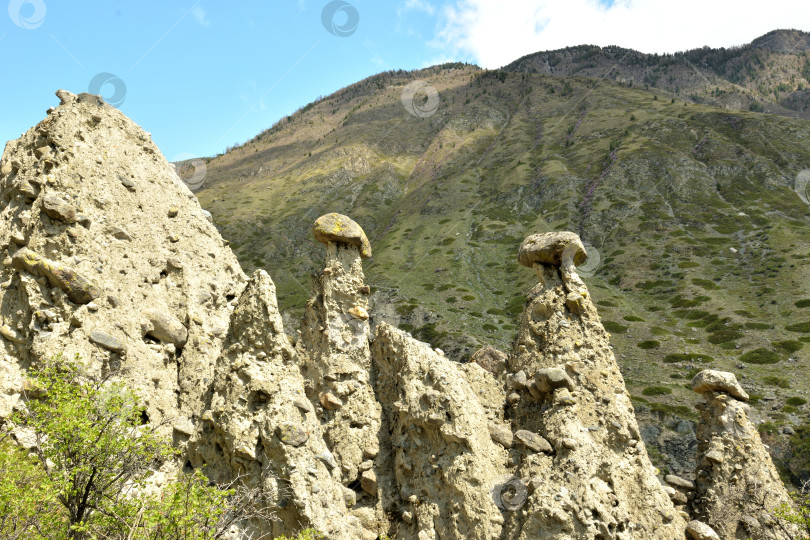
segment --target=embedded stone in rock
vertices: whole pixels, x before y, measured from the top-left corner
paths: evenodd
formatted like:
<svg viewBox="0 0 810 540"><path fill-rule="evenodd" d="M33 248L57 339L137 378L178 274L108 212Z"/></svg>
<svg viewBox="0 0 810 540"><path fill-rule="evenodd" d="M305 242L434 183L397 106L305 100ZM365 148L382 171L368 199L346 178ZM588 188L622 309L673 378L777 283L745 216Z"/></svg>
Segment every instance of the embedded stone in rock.
<svg viewBox="0 0 810 540"><path fill-rule="evenodd" d="M691 383L692 389L696 392L702 394L710 391L723 392L742 401L749 401L749 396L737 381L733 373L714 370L703 370L694 377Z"/></svg>
<svg viewBox="0 0 810 540"><path fill-rule="evenodd" d="M488 425L489 432L492 440L500 444L506 448L511 448L513 444L513 435L511 429L500 424L490 423Z"/></svg>
<svg viewBox="0 0 810 540"><path fill-rule="evenodd" d="M124 344L118 339L102 331L92 331L89 337L90 341L107 350L120 354L125 352L126 348Z"/></svg>
<svg viewBox="0 0 810 540"><path fill-rule="evenodd" d="M541 436L528 430L519 430L514 433L514 438L520 443L532 451L537 452L552 453L552 448L549 442Z"/></svg>
<svg viewBox="0 0 810 540"><path fill-rule="evenodd" d="M185 326L176 318L170 314L157 309L150 309L145 312L145 315L151 325L151 329L145 333L163 342L174 344L177 347L181 347L185 344L188 337L188 332Z"/></svg>
<svg viewBox="0 0 810 540"><path fill-rule="evenodd" d="M361 306L355 306L349 309L349 314L353 317L360 320L368 320L369 315L366 309Z"/></svg>
<svg viewBox="0 0 810 540"><path fill-rule="evenodd" d="M553 391L554 389L562 387L566 388L570 391L574 389L574 383L563 368L544 368L537 371L534 378L534 383L537 390L542 394L546 394Z"/></svg>
<svg viewBox="0 0 810 540"><path fill-rule="evenodd" d="M664 479L666 483L677 488L688 490L695 490L695 484L690 481L675 475L671 475L666 475Z"/></svg>
<svg viewBox="0 0 810 540"><path fill-rule="evenodd" d="M73 223L76 221L77 211L75 207L54 194L47 194L42 201L42 211L50 218L61 221L65 223Z"/></svg>
<svg viewBox="0 0 810 540"><path fill-rule="evenodd" d="M361 487L364 491L370 495L376 495L378 486L376 473L372 470L367 470L362 473L360 481Z"/></svg>
<svg viewBox="0 0 810 540"><path fill-rule="evenodd" d="M351 245L359 248L361 257L366 258L370 257L372 253L370 244L363 230L357 223L347 216L335 213L331 213L320 217L315 222L313 226L313 234L316 240L326 245L331 242Z"/></svg>
<svg viewBox="0 0 810 540"><path fill-rule="evenodd" d="M6 325L2 325L0 328L0 334L8 340L17 343L24 343L25 340L18 332Z"/></svg>
<svg viewBox="0 0 810 540"><path fill-rule="evenodd" d="M63 290L71 301L78 304L86 304L99 297L101 293L99 287L69 267L44 258L27 248L21 248L12 257L12 266L20 270L25 270L34 275L47 278L52 286L56 286Z"/></svg>
<svg viewBox="0 0 810 540"><path fill-rule="evenodd" d="M292 422L284 422L276 428L276 436L284 443L291 446L298 447L306 443L309 437L308 433L298 425Z"/></svg>
<svg viewBox="0 0 810 540"><path fill-rule="evenodd" d="M697 520L692 520L687 525L686 532L691 540L720 540L720 538L716 532L709 526Z"/></svg>
<svg viewBox="0 0 810 540"><path fill-rule="evenodd" d="M487 346L473 353L470 362L480 365L482 368L496 376L503 372L508 357L507 354L491 346Z"/></svg>
<svg viewBox="0 0 810 540"><path fill-rule="evenodd" d="M563 263L564 255L572 260L575 265L579 265L587 261L587 254L578 235L572 232L561 231L530 235L524 240L519 249L519 261L521 265L532 268L535 263L554 266L559 266Z"/></svg>
<svg viewBox="0 0 810 540"><path fill-rule="evenodd" d="M343 404L341 400L331 393L327 392L319 395L319 400L321 404L325 409L330 410L334 410L340 408Z"/></svg>

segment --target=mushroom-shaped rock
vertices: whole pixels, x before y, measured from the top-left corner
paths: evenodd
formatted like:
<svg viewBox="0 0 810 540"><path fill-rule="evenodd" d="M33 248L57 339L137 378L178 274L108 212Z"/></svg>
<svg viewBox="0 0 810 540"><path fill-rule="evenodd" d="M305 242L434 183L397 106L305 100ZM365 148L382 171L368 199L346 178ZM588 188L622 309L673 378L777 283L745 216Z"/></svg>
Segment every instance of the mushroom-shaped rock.
<svg viewBox="0 0 810 540"><path fill-rule="evenodd" d="M366 258L370 257L372 253L370 244L363 230L354 220L344 215L336 213L329 213L318 218L313 225L313 234L316 240L324 244L329 244L330 242L348 244L359 248L361 257Z"/></svg>
<svg viewBox="0 0 810 540"><path fill-rule="evenodd" d="M724 392L737 399L743 401L749 401L749 396L737 381L733 373L714 370L703 370L694 377L691 382L691 386L694 391L701 394L711 391Z"/></svg>
<svg viewBox="0 0 810 540"><path fill-rule="evenodd" d="M521 265L532 268L535 263L556 266L560 266L568 260L577 266L587 261L587 253L578 235L572 232L561 231L530 235L524 240L519 249L519 261Z"/></svg>

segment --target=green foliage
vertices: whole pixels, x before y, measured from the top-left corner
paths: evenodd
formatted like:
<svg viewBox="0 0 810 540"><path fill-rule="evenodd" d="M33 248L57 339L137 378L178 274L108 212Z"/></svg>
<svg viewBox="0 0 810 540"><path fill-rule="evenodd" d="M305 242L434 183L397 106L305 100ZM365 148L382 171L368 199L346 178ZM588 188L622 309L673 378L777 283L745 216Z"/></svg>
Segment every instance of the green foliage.
<svg viewBox="0 0 810 540"><path fill-rule="evenodd" d="M802 349L804 345L802 342L795 340L786 340L782 341L772 342L773 347L782 351L789 354L798 351Z"/></svg>
<svg viewBox="0 0 810 540"><path fill-rule="evenodd" d="M804 405L807 403L807 400L803 398L794 396L786 399L786 404L792 406L796 407Z"/></svg>
<svg viewBox="0 0 810 540"><path fill-rule="evenodd" d="M777 508L774 513L776 517L789 523L797 525L801 532L799 539L804 540L810 538L810 481L806 481L802 486L802 489L791 494L794 502L794 507L784 504Z"/></svg>
<svg viewBox="0 0 810 540"><path fill-rule="evenodd" d="M660 342L656 340L647 340L637 343L638 347L646 350L658 348L661 346Z"/></svg>
<svg viewBox="0 0 810 540"><path fill-rule="evenodd" d="M802 333L810 333L810 322L804 322L785 326L786 330L791 332Z"/></svg>
<svg viewBox="0 0 810 540"><path fill-rule="evenodd" d="M220 537L227 529L250 514L260 497L256 491L211 485L201 471L181 475L164 487L161 496L147 494L149 478L155 468L173 456L172 448L157 437L155 428L143 422L145 411L138 397L121 382L93 378L85 371L77 356L74 361L57 359L29 371L31 390L24 392L25 407L11 416L11 425L31 435L32 450L30 456L5 440L0 447L0 505L7 519L0 518L0 527L11 527L17 533L3 537L63 539L113 538L206 540Z"/></svg>
<svg viewBox="0 0 810 540"><path fill-rule="evenodd" d="M646 396L658 396L671 394L673 392L670 388L662 386L651 386L643 389L642 394Z"/></svg>
<svg viewBox="0 0 810 540"><path fill-rule="evenodd" d="M318 540L326 538L324 534L314 529L308 528L299 532L295 537L289 538L285 535L280 536L275 538L274 540Z"/></svg>
<svg viewBox="0 0 810 540"><path fill-rule="evenodd" d="M663 359L663 362L670 363L697 361L703 363L709 363L715 361L712 357L704 354L690 353L674 353L666 355Z"/></svg>

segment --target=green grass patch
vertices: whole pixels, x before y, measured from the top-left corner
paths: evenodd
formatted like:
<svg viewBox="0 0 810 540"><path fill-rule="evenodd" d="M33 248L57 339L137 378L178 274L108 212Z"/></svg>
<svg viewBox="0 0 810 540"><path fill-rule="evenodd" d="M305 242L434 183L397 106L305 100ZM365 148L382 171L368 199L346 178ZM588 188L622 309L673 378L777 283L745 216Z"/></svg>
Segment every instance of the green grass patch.
<svg viewBox="0 0 810 540"><path fill-rule="evenodd" d="M633 322L642 322L645 320L640 317L633 315L627 315L622 318L626 321Z"/></svg>
<svg viewBox="0 0 810 540"><path fill-rule="evenodd" d="M806 308L810 307L810 299L802 299L794 303L797 308Z"/></svg>
<svg viewBox="0 0 810 540"><path fill-rule="evenodd" d="M804 405L807 403L807 400L803 398L794 396L786 399L786 404L792 406L796 407Z"/></svg>
<svg viewBox="0 0 810 540"><path fill-rule="evenodd" d="M656 340L646 340L637 343L637 347L647 350L659 348L661 344Z"/></svg>

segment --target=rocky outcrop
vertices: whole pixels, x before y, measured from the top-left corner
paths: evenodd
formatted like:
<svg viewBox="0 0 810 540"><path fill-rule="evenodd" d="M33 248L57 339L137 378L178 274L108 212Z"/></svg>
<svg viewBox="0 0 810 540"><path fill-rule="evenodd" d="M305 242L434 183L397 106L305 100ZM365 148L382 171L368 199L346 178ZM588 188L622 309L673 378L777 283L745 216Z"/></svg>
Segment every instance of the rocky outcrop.
<svg viewBox="0 0 810 540"><path fill-rule="evenodd" d="M732 373L706 370L697 374L692 381L692 389L703 395L705 401L697 406L702 418L697 428L698 448L696 475L696 494L691 506L694 517L711 527L722 539L786 540L798 537L795 528L774 516L774 510L783 504L792 505L791 499L780 479L777 471L755 427L748 419L747 395Z"/></svg>
<svg viewBox="0 0 810 540"><path fill-rule="evenodd" d="M235 257L204 214L198 202L142 128L96 96L59 91L60 106L50 109L46 118L15 141L8 142L0 162L0 245L4 251L0 279L0 314L4 330L0 342L0 416L5 416L18 403L23 371L30 364L61 354L69 358L77 354L97 373L116 373L145 397L149 419L184 426L200 411L205 387L210 383L234 301L247 281ZM184 427L173 436L183 438Z"/></svg>
<svg viewBox="0 0 810 540"><path fill-rule="evenodd" d="M550 452L539 452L529 446L513 451L517 477L527 479L532 490L522 511L511 516L506 525L507 538L600 538L653 539L682 537L686 522L677 512L658 480L641 439L631 403L608 340L586 287L576 273L575 264L584 260L586 255L578 238L570 233L554 233L528 237L520 251L520 263L535 269L540 283L529 293L515 346L509 359L508 383L513 393L507 412L512 424L546 439L550 445Z"/></svg>
<svg viewBox="0 0 810 540"><path fill-rule="evenodd" d="M254 273L234 309L223 353L217 361L212 394L205 410L201 415L202 424L188 445L189 466L204 467L207 475L220 482L229 482L238 477L250 487L262 487L278 518L277 522L252 524L258 531L276 536L310 526L327 534L329 538L348 539L360 538L362 529L358 519L349 515L339 470L335 458L325 442L315 409L306 394L306 385L299 368L299 359L283 330L280 314L276 302L275 287L267 272L259 270Z"/></svg>
<svg viewBox="0 0 810 540"><path fill-rule="evenodd" d="M313 291L295 344L285 334L272 280L262 269L248 279L196 200L144 132L98 97L58 92L62 104L19 140L10 142L0 162L0 243L5 250L0 287L0 418L17 406L26 368L48 357L79 354L93 373L122 379L146 398L148 420L162 422L181 458L160 475L201 467L214 482L240 482L259 491L275 519L240 524L241 532L276 536L312 526L332 538L374 540L384 535L401 540L493 539L617 540L675 538L787 538L771 510L789 499L762 444L746 417L748 395L730 373L704 372L695 377L693 388L707 397L702 412L697 482L669 475L660 483L650 462L608 337L576 267L588 258L579 236L568 232L531 235L520 248L518 261L536 272L539 282L529 293L512 354L484 346L464 365L382 321L371 335L369 305L362 265L372 248L360 225L340 214L325 214L313 224L313 236L327 248L323 269L313 276Z"/></svg>
<svg viewBox="0 0 810 540"><path fill-rule="evenodd" d="M402 523L397 530L396 539L487 539L500 537L505 519L493 496L493 490L511 476L507 472L508 455L505 448L494 441L487 426L500 419L490 417L477 398L476 385L470 384L459 366L425 344L382 322L377 328L373 348L376 371L376 390L384 409L385 447L391 453L375 463L394 469L389 485L388 510L401 517ZM479 367L473 366L484 377L490 375Z"/></svg>

